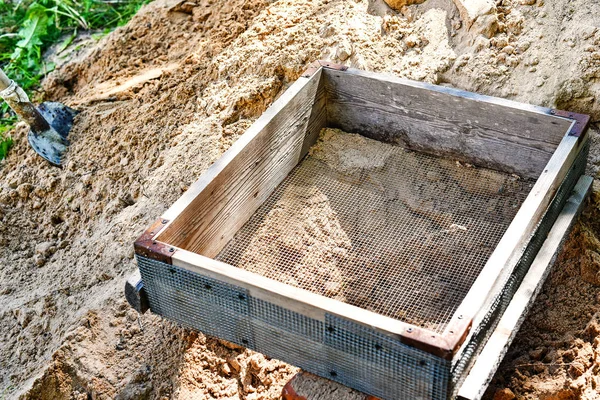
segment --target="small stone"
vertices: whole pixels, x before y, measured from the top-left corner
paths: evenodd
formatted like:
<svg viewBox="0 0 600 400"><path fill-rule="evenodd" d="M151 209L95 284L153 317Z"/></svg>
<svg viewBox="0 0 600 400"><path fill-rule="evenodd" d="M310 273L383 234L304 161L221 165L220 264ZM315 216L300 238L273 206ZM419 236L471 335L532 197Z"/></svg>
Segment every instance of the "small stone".
<svg viewBox="0 0 600 400"><path fill-rule="evenodd" d="M498 20L496 14L496 8L495 1L491 0L454 0L454 2L459 11L461 18L468 29L483 34L487 37L492 37L498 28Z"/></svg>
<svg viewBox="0 0 600 400"><path fill-rule="evenodd" d="M491 42L495 47L502 48L508 45L508 39L506 38L507 37L503 35L501 36L492 38L491 41Z"/></svg>
<svg viewBox="0 0 600 400"><path fill-rule="evenodd" d="M221 365L221 369L222 373L226 376L229 376L231 374L231 370L230 366L226 363L225 363Z"/></svg>
<svg viewBox="0 0 600 400"><path fill-rule="evenodd" d="M477 18L471 26L470 30L476 33L481 34L488 38L493 37L498 31L500 27L498 23L498 17L494 14L487 15L483 15Z"/></svg>
<svg viewBox="0 0 600 400"><path fill-rule="evenodd" d="M254 369L256 370L260 370L261 368L261 362L260 358L262 358L262 355L258 354L253 355L255 356L250 357L249 362L250 366Z"/></svg>
<svg viewBox="0 0 600 400"><path fill-rule="evenodd" d="M337 51L336 55L339 60L344 61L348 59L352 54L352 47L350 43L346 41L343 41L338 48Z"/></svg>
<svg viewBox="0 0 600 400"><path fill-rule="evenodd" d="M124 157L122 159L121 157L120 164L122 166L127 166L129 162L128 158Z"/></svg>
<svg viewBox="0 0 600 400"><path fill-rule="evenodd" d="M419 42L419 40L417 36L415 35L409 35L406 39L405 41L406 45L410 48L415 47Z"/></svg>
<svg viewBox="0 0 600 400"><path fill-rule="evenodd" d="M34 263L37 267L41 267L45 265L46 263L46 258L39 254L36 254L33 259Z"/></svg>
<svg viewBox="0 0 600 400"><path fill-rule="evenodd" d="M133 325L129 330L130 334L133 335L139 334L141 331L139 325L135 324L137 325Z"/></svg>
<svg viewBox="0 0 600 400"><path fill-rule="evenodd" d="M493 400L512 400L516 399L516 395L512 392L512 390L508 388L503 388L505 389L497 390L494 395Z"/></svg>
<svg viewBox="0 0 600 400"><path fill-rule="evenodd" d="M239 372L241 368L241 366L238 360L234 357L231 357L227 359L227 363L231 366L231 368L237 372Z"/></svg>
<svg viewBox="0 0 600 400"><path fill-rule="evenodd" d="M519 0L519 4L524 5L535 5L536 1L537 0Z"/></svg>
<svg viewBox="0 0 600 400"><path fill-rule="evenodd" d="M513 54L514 52L514 47L510 45L506 45L502 50L504 53L509 54Z"/></svg>

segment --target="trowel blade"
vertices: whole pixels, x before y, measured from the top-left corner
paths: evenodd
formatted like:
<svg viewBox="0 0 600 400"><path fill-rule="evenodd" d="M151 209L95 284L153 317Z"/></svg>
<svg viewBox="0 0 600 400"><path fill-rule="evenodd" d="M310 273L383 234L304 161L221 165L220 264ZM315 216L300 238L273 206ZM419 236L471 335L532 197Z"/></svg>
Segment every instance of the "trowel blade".
<svg viewBox="0 0 600 400"><path fill-rule="evenodd" d="M69 144L67 137L73 125L74 116L79 112L58 102L45 102L39 105L38 110L50 125L50 129L40 132L30 129L28 136L28 141L32 148L42 157L55 166L60 166L63 160Z"/></svg>

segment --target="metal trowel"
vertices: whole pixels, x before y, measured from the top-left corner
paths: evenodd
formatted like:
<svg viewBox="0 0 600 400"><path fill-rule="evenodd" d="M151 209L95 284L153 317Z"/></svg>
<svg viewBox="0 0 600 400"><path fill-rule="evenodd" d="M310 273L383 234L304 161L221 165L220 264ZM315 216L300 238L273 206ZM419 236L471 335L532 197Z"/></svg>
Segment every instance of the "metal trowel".
<svg viewBox="0 0 600 400"><path fill-rule="evenodd" d="M55 166L60 166L69 144L67 137L71 129L77 111L58 102L45 102L36 107L30 102L26 93L0 69L0 95L17 115L30 126L28 141L31 147L42 157Z"/></svg>

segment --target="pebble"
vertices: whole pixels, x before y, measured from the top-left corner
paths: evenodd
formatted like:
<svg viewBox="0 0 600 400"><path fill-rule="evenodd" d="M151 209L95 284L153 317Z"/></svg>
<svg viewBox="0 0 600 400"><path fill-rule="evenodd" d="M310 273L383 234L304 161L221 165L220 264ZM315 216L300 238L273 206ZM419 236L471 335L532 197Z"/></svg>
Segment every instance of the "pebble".
<svg viewBox="0 0 600 400"><path fill-rule="evenodd" d="M499 390L498 389L494 395L493 400L512 400L516 399L516 395L512 392L512 390L508 388L504 388L504 389Z"/></svg>
<svg viewBox="0 0 600 400"><path fill-rule="evenodd" d="M227 359L227 363L237 372L239 372L241 368L241 366L238 360L234 357L231 357Z"/></svg>
<svg viewBox="0 0 600 400"><path fill-rule="evenodd" d="M350 43L346 41L343 41L338 48L336 54L337 58L344 62L346 60L351 56L352 52L352 47Z"/></svg>
<svg viewBox="0 0 600 400"><path fill-rule="evenodd" d="M33 259L34 263L37 267L41 267L45 265L46 261L46 260L42 255L38 254L36 254Z"/></svg>
<svg viewBox="0 0 600 400"><path fill-rule="evenodd" d="M502 50L504 53L509 54L513 54L515 49L514 48L514 47L510 45L506 45Z"/></svg>
<svg viewBox="0 0 600 400"><path fill-rule="evenodd" d="M221 370L224 375L229 376L231 374L231 370L229 364L225 363L221 365Z"/></svg>

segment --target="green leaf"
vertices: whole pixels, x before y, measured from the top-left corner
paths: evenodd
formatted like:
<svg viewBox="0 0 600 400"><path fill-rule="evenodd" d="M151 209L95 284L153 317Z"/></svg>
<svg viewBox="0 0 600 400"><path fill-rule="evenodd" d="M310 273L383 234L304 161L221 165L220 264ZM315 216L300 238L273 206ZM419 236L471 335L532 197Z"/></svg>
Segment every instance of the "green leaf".
<svg viewBox="0 0 600 400"><path fill-rule="evenodd" d="M67 36L58 47L57 51L57 55L63 52L73 41L77 35L77 29L75 29L72 33L72 34Z"/></svg>

